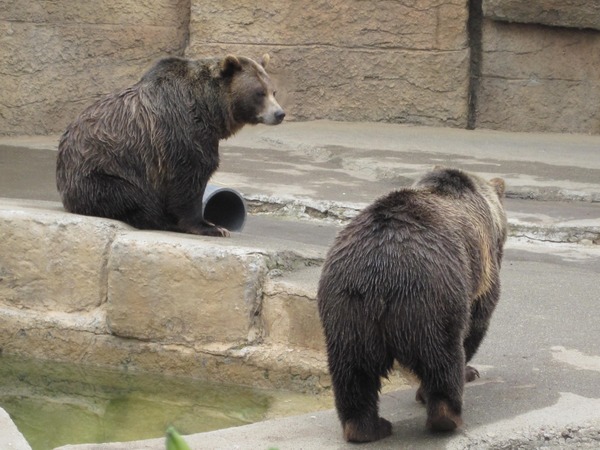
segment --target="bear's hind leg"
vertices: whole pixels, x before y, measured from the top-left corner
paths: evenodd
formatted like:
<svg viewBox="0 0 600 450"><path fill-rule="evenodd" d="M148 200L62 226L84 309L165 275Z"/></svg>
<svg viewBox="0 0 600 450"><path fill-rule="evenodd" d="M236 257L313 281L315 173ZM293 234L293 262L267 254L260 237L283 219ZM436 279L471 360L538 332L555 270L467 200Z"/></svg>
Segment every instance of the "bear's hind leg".
<svg viewBox="0 0 600 450"><path fill-rule="evenodd" d="M470 314L469 332L464 341L464 346L466 361L469 362L477 351L487 331L491 317L500 296L500 291L499 284L496 280L491 286L489 291L475 299L472 303ZM467 367L476 372L469 382L478 377L479 373L473 368L469 366Z"/></svg>
<svg viewBox="0 0 600 450"><path fill-rule="evenodd" d="M351 442L366 442L375 441L391 435L392 427L390 422L380 417L378 412L379 396L379 391L381 387L381 377L387 375L393 364L392 356L387 355L384 344L380 342L371 342L374 336L365 339L365 333L348 336L351 330L356 331L356 327L345 325L347 341L341 343L339 334L334 338L336 342L328 341L328 356L336 407L343 429L343 434L346 441Z"/></svg>
<svg viewBox="0 0 600 450"><path fill-rule="evenodd" d="M160 205L154 194L150 192L146 192L129 181L120 177L101 173L92 173L78 179L73 188L67 192L62 193L63 202L66 209L73 213L119 220L140 229L151 229L168 230L173 229L164 219Z"/></svg>
<svg viewBox="0 0 600 450"><path fill-rule="evenodd" d="M427 428L436 431L452 431L462 425L462 400L465 378L465 369L464 352L461 345L457 343L452 350L442 348L429 354L426 360L417 372L422 381L421 386L417 392L417 399L425 403L427 407Z"/></svg>
<svg viewBox="0 0 600 450"><path fill-rule="evenodd" d="M378 416L376 419L368 423L361 423L355 420L350 420L345 423L344 428L344 439L349 442L370 442L379 440L387 437L392 434L392 426L389 421Z"/></svg>
<svg viewBox="0 0 600 450"><path fill-rule="evenodd" d="M336 402L336 407L342 424L344 439L349 442L367 442L374 441L390 436L392 427L390 422L378 416L378 398L381 385L380 374L355 367L351 368L347 367L345 371L341 370L332 374L332 378Z"/></svg>
<svg viewBox="0 0 600 450"><path fill-rule="evenodd" d="M480 377L480 374L478 370L472 366L466 365L465 368L465 382L470 382ZM420 385L416 393L415 400L421 403L426 404L426 399L424 389L422 385Z"/></svg>

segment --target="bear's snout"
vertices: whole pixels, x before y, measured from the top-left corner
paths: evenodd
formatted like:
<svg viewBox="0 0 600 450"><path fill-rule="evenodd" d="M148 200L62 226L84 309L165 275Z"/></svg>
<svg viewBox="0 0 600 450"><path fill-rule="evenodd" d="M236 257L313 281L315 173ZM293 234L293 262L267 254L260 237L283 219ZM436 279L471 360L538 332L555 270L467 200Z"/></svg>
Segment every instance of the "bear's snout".
<svg viewBox="0 0 600 450"><path fill-rule="evenodd" d="M286 115L283 109L279 107L278 109L274 109L267 111L263 114L258 117L260 122L267 125L277 125L281 123Z"/></svg>
<svg viewBox="0 0 600 450"><path fill-rule="evenodd" d="M276 111L274 115L276 125L282 122L285 117L286 114L285 113L281 108L280 110Z"/></svg>
<svg viewBox="0 0 600 450"><path fill-rule="evenodd" d="M277 125L281 123L286 115L283 109L279 104L272 94L265 98L265 100L262 112L258 116L258 122L268 125Z"/></svg>

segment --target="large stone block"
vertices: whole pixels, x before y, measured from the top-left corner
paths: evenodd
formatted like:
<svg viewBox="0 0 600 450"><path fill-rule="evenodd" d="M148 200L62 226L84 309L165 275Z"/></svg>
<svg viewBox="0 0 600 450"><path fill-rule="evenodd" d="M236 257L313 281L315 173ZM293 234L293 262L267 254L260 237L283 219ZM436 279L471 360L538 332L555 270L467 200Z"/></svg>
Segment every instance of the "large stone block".
<svg viewBox="0 0 600 450"><path fill-rule="evenodd" d="M600 3L596 0L483 0L483 12L484 16L494 20L527 23L535 23L553 26L564 27L585 28L600 29Z"/></svg>
<svg viewBox="0 0 600 450"><path fill-rule="evenodd" d="M209 2L205 0L191 0L190 34L191 44L198 45L216 43L235 43L258 44L268 47L281 45L294 46L330 46L349 48L400 48L416 50L453 50L464 49L467 44L466 25L467 13L465 1L457 0L440 1L436 0L403 0L391 2L378 0L349 2L344 0L318 0L309 2L293 0L248 2L243 0L224 0L217 2Z"/></svg>
<svg viewBox="0 0 600 450"><path fill-rule="evenodd" d="M317 119L402 122L436 125L465 126L467 114L468 70L469 66L466 29L467 7L464 1L415 1L301 2L289 0L275 4L263 2L250 4L237 0L220 2L193 1L190 22L190 42L185 54L191 58L236 53L256 58L268 51L273 57L269 70L278 80L280 99L291 119Z"/></svg>
<svg viewBox="0 0 600 450"><path fill-rule="evenodd" d="M106 262L111 243L117 234L130 228L119 222L75 215L63 212L58 204L52 204L52 209L38 209L22 206L18 202L1 200L0 208L0 305L16 308L70 313L75 312L90 311L101 305L106 300Z"/></svg>
<svg viewBox="0 0 600 450"><path fill-rule="evenodd" d="M467 49L447 52L433 51L377 50L323 47L308 48L251 46L243 45L206 44L202 45L190 45L186 54L191 58L232 53L258 58L267 50L272 56L269 71L275 79L278 91L277 96L290 119L303 120L323 119L346 121L380 121L398 123L410 123L435 126L466 127L467 107L469 53Z"/></svg>
<svg viewBox="0 0 600 450"><path fill-rule="evenodd" d="M10 355L17 355L27 358L44 359L77 363L88 362L95 364L105 363L108 358L102 358L101 354L103 350L99 348L98 341L103 336L108 336L104 312L101 308L91 313L61 313L53 311L42 311L24 310L0 307L0 348L3 354ZM111 364L116 366L120 363L113 348L109 355Z"/></svg>
<svg viewBox="0 0 600 450"><path fill-rule="evenodd" d="M186 42L189 11L181 0L157 0L140 3L128 1L123 5L110 1L75 6L66 1L34 3L28 2L4 2L0 9L0 84L3 88L0 98L0 134L45 134L61 132L84 108L100 96L135 83L154 59L170 54L182 54Z"/></svg>
<svg viewBox="0 0 600 450"><path fill-rule="evenodd" d="M7 412L4 409L0 408L0 439L3 443L5 445L12 450L31 450L30 446L22 434L18 429Z"/></svg>
<svg viewBox="0 0 600 450"><path fill-rule="evenodd" d="M213 238L194 238L176 234L139 232L120 236L113 244L108 266L109 271L107 320L112 333L120 336L165 343L184 343L189 344L219 342L226 344L241 344L256 339L261 299L262 279L267 270L265 259L261 254L219 243Z"/></svg>
<svg viewBox="0 0 600 450"><path fill-rule="evenodd" d="M301 271L283 278L275 278L268 281L265 285L265 296L262 309L266 340L271 343L283 345L289 348L303 348L325 352L325 342L317 307L316 294L318 279L320 268L316 269Z"/></svg>
<svg viewBox="0 0 600 450"><path fill-rule="evenodd" d="M78 2L76 5L67 0L35 2L25 2L18 0L7 0L0 3L0 16L4 20L15 22L29 22L45 24L51 23L62 24L76 24L129 25L134 24L141 25L166 26L170 25L178 27L189 8L189 0L99 0L92 2Z"/></svg>
<svg viewBox="0 0 600 450"><path fill-rule="evenodd" d="M497 22L485 19L483 31L483 49L480 84L477 96L476 127L481 128L503 129L513 131L548 131L561 132L600 133L600 34L591 30L573 30Z"/></svg>

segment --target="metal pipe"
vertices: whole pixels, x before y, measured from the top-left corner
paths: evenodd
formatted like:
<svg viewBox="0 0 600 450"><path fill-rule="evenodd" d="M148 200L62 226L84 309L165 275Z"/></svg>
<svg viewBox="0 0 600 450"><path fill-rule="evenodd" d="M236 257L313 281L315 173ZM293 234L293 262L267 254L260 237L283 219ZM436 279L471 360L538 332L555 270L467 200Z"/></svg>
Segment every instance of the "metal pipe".
<svg viewBox="0 0 600 450"><path fill-rule="evenodd" d="M204 194L202 204L202 213L205 220L214 224L225 228L230 231L238 232L242 230L245 224L247 209L246 203L241 194L237 191L231 188L212 185L207 185Z"/></svg>

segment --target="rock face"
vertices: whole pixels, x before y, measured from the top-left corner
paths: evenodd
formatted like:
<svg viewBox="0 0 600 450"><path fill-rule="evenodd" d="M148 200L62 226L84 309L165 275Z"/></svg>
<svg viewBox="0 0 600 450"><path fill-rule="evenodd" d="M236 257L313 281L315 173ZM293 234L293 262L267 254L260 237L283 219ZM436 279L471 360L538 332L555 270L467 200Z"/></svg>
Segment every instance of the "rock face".
<svg viewBox="0 0 600 450"><path fill-rule="evenodd" d="M61 133L79 112L100 96L134 83L154 59L169 55L185 55L194 58L235 53L257 58L267 51L272 57L269 70L279 82L278 97L287 114L287 120L379 121L439 126L488 128L512 131L550 131L600 134L600 56L600 2L589 0L382 0L352 2L336 0L262 2L187 0L105 0L73 6L71 1L33 2L0 1L0 128L0 135L46 134Z"/></svg>
<svg viewBox="0 0 600 450"><path fill-rule="evenodd" d="M594 0L483 0L483 9L485 17L500 21L541 24L560 27L585 28L600 30L600 3Z"/></svg>
<svg viewBox="0 0 600 450"><path fill-rule="evenodd" d="M9 208L0 210L0 279L0 304L21 310L50 311L62 313L92 312L106 300L106 260L110 243L118 232L129 228L116 221L97 221L92 218L67 214L59 211Z"/></svg>
<svg viewBox="0 0 600 450"><path fill-rule="evenodd" d="M67 213L56 203L29 204L0 198L0 351L20 356L199 377L229 383L317 392L329 386L323 339L316 309L315 290L302 287L305 283L316 285L318 270L311 272L309 279L287 280L281 269L304 260L314 261L314 250L265 249L241 244L231 239L203 238L173 233L140 231L116 221ZM271 280L271 271L278 276Z"/></svg>
<svg viewBox="0 0 600 450"><path fill-rule="evenodd" d="M45 134L61 132L80 111L100 96L133 83L155 58L169 54L182 54L186 41L189 12L189 0L146 0L142 2L131 0L117 2L110 0L74 4L68 1L44 2L26 2L10 0L0 2L0 85L2 89L0 96L0 134Z"/></svg>
<svg viewBox="0 0 600 450"><path fill-rule="evenodd" d="M217 342L228 345L246 344L261 333L253 328L260 324L252 322L260 307L261 298L256 292L267 272L265 258L260 255L199 245L195 239L186 239L177 234L148 233L131 233L120 237L112 245L108 265L108 321L112 333L121 336L167 343L198 343L203 344Z"/></svg>
<svg viewBox="0 0 600 450"><path fill-rule="evenodd" d="M485 19L483 29L481 68L481 76L477 98L476 127L516 131L549 131L600 134L600 33L592 30L579 30L563 28L553 28L524 24L513 24Z"/></svg>
<svg viewBox="0 0 600 450"><path fill-rule="evenodd" d="M270 342L293 348L300 347L310 349L323 354L325 350L324 343L324 337L316 305L316 285L314 281L320 277L320 267L315 267L283 278L268 279L264 288L264 298L262 308L262 314L264 318L265 335Z"/></svg>
<svg viewBox="0 0 600 450"><path fill-rule="evenodd" d="M262 6L240 0L224 0L207 6L205 2L192 2L190 22L190 42L185 54L191 58L226 53L238 53L256 57L267 51L272 57L269 69L280 81L278 95L290 116L298 120L315 119L404 122L465 127L467 114L468 54L466 27L467 9L464 1L451 0L440 2L432 0L387 2L378 0L367 2L326 1L306 2L287 0ZM227 20L214 20L226 16Z"/></svg>

